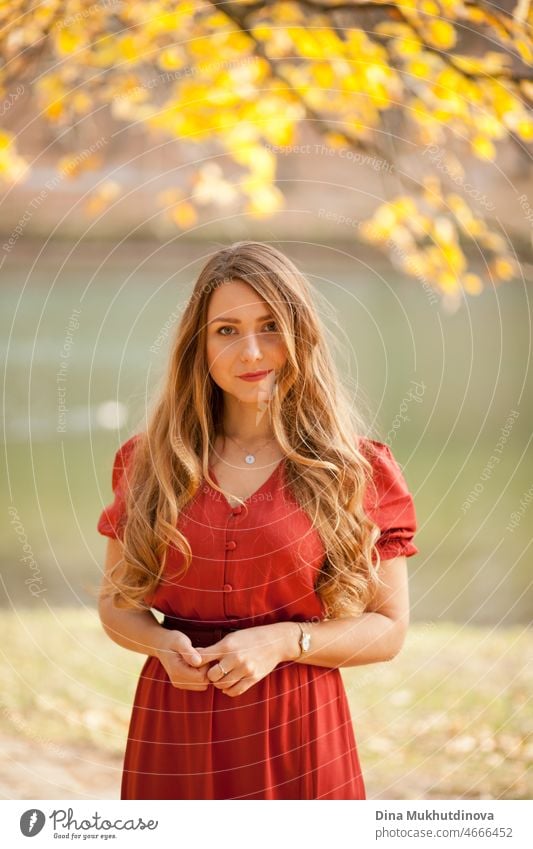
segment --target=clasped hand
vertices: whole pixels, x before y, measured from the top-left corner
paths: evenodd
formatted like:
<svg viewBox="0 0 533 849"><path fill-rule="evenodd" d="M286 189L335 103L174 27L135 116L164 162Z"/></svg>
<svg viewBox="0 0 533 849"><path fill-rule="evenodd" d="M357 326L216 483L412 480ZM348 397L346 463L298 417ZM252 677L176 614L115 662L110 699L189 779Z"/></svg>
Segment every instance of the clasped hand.
<svg viewBox="0 0 533 849"><path fill-rule="evenodd" d="M181 632L169 632L168 640L156 655L166 670L172 684L178 688L198 691L206 690L210 683L229 696L236 696L243 693L267 675L282 661L286 659L287 645L287 632L274 624L242 629L229 633L216 643L208 647L193 647L190 638Z"/></svg>

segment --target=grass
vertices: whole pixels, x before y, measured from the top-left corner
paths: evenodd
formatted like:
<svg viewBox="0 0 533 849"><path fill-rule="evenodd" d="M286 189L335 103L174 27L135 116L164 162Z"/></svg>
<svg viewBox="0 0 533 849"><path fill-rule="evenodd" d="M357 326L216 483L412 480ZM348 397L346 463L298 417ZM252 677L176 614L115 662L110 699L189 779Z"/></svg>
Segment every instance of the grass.
<svg viewBox="0 0 533 849"><path fill-rule="evenodd" d="M533 634L522 626L498 629L429 622L412 624L402 652L392 662L342 669L353 718L355 733L369 798L526 799L532 798L533 720L530 704L532 673L528 662L533 654ZM4 611L0 626L3 663L1 667L2 703L0 733L33 743L45 741L52 753L55 745L64 752L71 745L88 745L117 758L122 756L136 683L146 657L120 648L104 634L95 609L59 609L47 611Z"/></svg>

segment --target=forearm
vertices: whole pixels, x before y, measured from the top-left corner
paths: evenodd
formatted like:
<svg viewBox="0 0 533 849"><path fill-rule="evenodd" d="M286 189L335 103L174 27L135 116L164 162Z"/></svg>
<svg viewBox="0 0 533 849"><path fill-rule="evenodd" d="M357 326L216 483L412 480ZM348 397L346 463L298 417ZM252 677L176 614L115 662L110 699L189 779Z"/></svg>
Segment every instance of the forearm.
<svg viewBox="0 0 533 849"><path fill-rule="evenodd" d="M151 610L118 609L113 606L110 600L99 604L99 615L105 632L117 644L129 650L149 655L155 655L162 645L166 632L158 622Z"/></svg>
<svg viewBox="0 0 533 849"><path fill-rule="evenodd" d="M406 628L401 623L377 612L367 612L358 617L336 619L315 623L302 623L311 634L311 649L300 657L299 639L300 631L299 626L294 622L277 623L277 627L284 628L286 635L283 659L325 667L349 667L391 660L400 650L404 640Z"/></svg>

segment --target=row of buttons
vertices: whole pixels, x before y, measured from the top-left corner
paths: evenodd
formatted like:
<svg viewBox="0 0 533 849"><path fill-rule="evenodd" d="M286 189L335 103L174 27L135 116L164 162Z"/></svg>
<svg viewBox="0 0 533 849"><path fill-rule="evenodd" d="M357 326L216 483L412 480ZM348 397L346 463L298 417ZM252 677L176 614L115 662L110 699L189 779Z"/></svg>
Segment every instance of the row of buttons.
<svg viewBox="0 0 533 849"><path fill-rule="evenodd" d="M237 544L235 540L228 540L225 546L226 550L234 550L237 548ZM237 516L242 513L243 509L241 505L236 505L238 506L233 507L231 513L232 516ZM225 583L223 586L223 591L226 593L232 592L233 586L229 583ZM233 619L228 620L234 623L239 620Z"/></svg>

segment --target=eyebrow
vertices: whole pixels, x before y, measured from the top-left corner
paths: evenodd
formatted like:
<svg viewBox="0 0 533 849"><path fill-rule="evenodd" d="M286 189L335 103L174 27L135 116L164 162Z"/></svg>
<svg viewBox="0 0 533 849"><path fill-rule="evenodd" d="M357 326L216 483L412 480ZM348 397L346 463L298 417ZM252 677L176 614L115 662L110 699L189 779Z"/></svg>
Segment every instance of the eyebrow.
<svg viewBox="0 0 533 849"><path fill-rule="evenodd" d="M228 317L219 317L212 320L208 323L210 325L216 322L225 322L235 324L240 324L243 322L239 319ZM256 321L263 321L274 317L269 314L257 318Z"/></svg>

